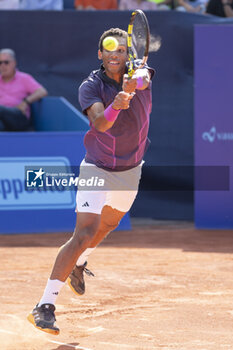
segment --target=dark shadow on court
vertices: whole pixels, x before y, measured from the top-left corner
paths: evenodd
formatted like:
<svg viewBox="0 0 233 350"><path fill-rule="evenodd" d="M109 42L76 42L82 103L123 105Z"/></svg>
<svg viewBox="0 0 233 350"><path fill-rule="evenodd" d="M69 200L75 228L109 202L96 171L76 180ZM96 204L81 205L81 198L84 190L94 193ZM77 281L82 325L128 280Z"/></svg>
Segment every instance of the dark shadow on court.
<svg viewBox="0 0 233 350"><path fill-rule="evenodd" d="M69 350L73 348L74 349L80 344L78 343L69 343L66 345L60 345L57 347L53 349L50 350Z"/></svg>

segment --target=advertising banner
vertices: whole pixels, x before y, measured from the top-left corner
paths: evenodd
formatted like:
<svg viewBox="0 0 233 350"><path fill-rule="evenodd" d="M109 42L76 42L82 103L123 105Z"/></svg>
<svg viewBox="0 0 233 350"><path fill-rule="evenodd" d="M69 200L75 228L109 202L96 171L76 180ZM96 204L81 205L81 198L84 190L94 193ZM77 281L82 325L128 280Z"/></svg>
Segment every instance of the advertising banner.
<svg viewBox="0 0 233 350"><path fill-rule="evenodd" d="M79 166L85 155L85 149L83 143L83 139L85 132L33 132L7 133L1 134L0 144L0 234L16 233L53 232L73 232L76 221L76 215L75 211L77 186L79 182ZM130 229L130 224L129 215L127 214L120 223L119 229ZM86 181L87 190L93 185L100 185L96 178L91 178Z"/></svg>
<svg viewBox="0 0 233 350"><path fill-rule="evenodd" d="M199 168L207 169L211 166L212 171L196 172L196 176L195 180L198 187L195 192L195 221L196 227L203 228L233 228L233 191L232 187L233 149L233 107L232 102L233 80L233 67L232 63L233 51L233 25L199 25L195 27L195 164ZM207 185L214 181L218 186L210 189ZM205 177L202 189L200 185L203 179Z"/></svg>

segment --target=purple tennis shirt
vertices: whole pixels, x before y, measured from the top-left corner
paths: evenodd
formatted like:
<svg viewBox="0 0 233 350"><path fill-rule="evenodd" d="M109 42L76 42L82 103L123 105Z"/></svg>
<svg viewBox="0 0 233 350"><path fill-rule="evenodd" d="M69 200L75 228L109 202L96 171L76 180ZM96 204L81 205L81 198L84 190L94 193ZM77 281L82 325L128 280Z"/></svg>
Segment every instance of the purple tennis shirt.
<svg viewBox="0 0 233 350"><path fill-rule="evenodd" d="M86 149L86 154L85 158L86 162L94 164L99 167L111 171L122 171L130 169L140 164L149 144L148 134L149 124L149 118L151 111L152 104L151 85L151 81L149 85L145 90L136 90L136 93L130 103L130 107L126 110L121 110L113 126L105 132L99 132L90 122L90 129L86 134L84 140L84 145ZM111 79L104 73L104 68L102 65L100 70L93 71L86 80L84 80L79 89L79 100L83 113L86 114L86 110L92 105L97 102L102 102L105 108L112 103L115 97L122 89L122 85ZM152 77L154 73L153 69L147 67L150 72Z"/></svg>

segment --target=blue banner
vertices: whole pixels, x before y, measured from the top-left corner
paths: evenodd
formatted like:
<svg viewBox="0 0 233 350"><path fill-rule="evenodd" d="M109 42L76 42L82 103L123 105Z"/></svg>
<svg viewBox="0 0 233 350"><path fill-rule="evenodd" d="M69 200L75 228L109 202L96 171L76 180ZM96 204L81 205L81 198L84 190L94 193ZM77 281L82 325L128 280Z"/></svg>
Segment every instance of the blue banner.
<svg viewBox="0 0 233 350"><path fill-rule="evenodd" d="M210 25L206 26L200 25L195 27L195 164L199 166L214 166L215 170L211 171L208 175L209 183L217 179L222 186L223 177L219 176L220 171L216 170L216 167L228 169L229 177L229 186L226 186L225 190L207 190L207 188L195 192L195 221L196 227L203 228L233 228L233 191L232 186L233 146L233 113L232 102L233 80L233 67L232 63L233 51L233 25ZM200 174L196 176L196 182L201 183Z"/></svg>
<svg viewBox="0 0 233 350"><path fill-rule="evenodd" d="M42 186L34 189L33 184L27 190L25 182L29 182L29 176L38 172L39 168L43 171L41 165L55 168L59 166L64 168L67 173L71 171L71 165L69 159L64 157L27 157L0 157L0 210L29 210L52 209L64 209L75 208L75 194L74 190L64 191L58 191L52 187L45 188L42 181L39 177ZM27 170L27 177L26 179L25 168L31 168L31 170Z"/></svg>
<svg viewBox="0 0 233 350"><path fill-rule="evenodd" d="M76 200L76 188L64 190L56 190L55 186L50 186L51 183L44 183L45 178L43 175L47 169L52 169L50 172L50 179L56 179L53 172L57 173L58 169L62 169L63 182L66 182L64 177L68 174L73 181L77 173L73 174L74 169L78 169L81 162L85 154L85 149L83 143L83 139L85 132L25 132L13 133L1 133L0 142L0 233L22 233L45 232L72 232L75 226L76 218L75 210ZM119 229L130 229L129 215L127 214L120 223Z"/></svg>

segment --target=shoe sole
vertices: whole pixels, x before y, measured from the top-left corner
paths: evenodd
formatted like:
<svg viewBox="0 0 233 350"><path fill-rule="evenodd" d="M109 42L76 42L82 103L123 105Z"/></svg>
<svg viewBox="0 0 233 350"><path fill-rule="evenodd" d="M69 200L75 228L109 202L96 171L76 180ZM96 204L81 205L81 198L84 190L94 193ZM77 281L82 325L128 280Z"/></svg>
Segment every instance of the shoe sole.
<svg viewBox="0 0 233 350"><path fill-rule="evenodd" d="M47 333L55 335L57 335L61 332L59 330L55 330L48 328L42 328L37 326L34 320L34 318L32 314L30 314L27 316L27 320L31 323L38 329Z"/></svg>
<svg viewBox="0 0 233 350"><path fill-rule="evenodd" d="M70 288L76 295L81 296L85 293L85 292L81 294L77 292L74 288L71 283L71 279L69 276L67 279L67 282Z"/></svg>

